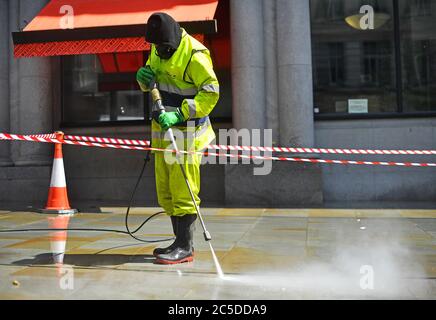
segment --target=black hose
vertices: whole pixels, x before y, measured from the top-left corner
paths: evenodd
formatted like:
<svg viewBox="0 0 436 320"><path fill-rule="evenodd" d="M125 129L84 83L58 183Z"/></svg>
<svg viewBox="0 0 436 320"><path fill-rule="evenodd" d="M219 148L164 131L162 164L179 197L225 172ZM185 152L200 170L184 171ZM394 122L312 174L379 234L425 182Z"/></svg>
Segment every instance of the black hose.
<svg viewBox="0 0 436 320"><path fill-rule="evenodd" d="M0 233L27 232L36 232L59 231L76 231L99 232L110 232L123 234L130 235L134 239L141 242L149 243L153 243L169 241L174 240L174 238L159 239L153 240L140 239L134 235L137 232L148 222L157 215L165 213L165 211L161 211L153 214L143 221L140 226L135 229L134 231L130 231L128 224L128 218L135 194L144 173L146 165L150 160L150 150L147 150L146 158L144 160L144 164L141 171L136 183L129 202L125 216L125 226L127 231L112 229L85 228L68 228L62 229L54 228L46 228L24 229L12 229L0 230Z"/></svg>

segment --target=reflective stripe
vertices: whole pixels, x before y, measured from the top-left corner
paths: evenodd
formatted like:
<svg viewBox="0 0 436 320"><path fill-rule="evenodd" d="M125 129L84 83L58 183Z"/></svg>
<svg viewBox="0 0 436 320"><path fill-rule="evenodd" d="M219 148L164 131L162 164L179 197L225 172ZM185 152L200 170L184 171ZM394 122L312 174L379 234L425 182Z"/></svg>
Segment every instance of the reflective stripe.
<svg viewBox="0 0 436 320"><path fill-rule="evenodd" d="M198 92L199 91L195 88L188 88L182 89L172 85L163 83L159 83L159 89L165 91L176 94L184 96L195 96Z"/></svg>
<svg viewBox="0 0 436 320"><path fill-rule="evenodd" d="M207 130L211 125L210 119L208 117L207 119L203 125L195 132L195 137L198 138L206 132Z"/></svg>
<svg viewBox="0 0 436 320"><path fill-rule="evenodd" d="M189 112L189 117L191 118L195 118L196 114L196 107L194 99L186 99L187 104L188 102Z"/></svg>
<svg viewBox="0 0 436 320"><path fill-rule="evenodd" d="M219 93L219 85L209 84L202 86L201 89L202 90L209 92Z"/></svg>
<svg viewBox="0 0 436 320"><path fill-rule="evenodd" d="M203 124L202 124L200 129L196 132L196 137L198 137L202 135L204 133L205 133L209 126L211 126L210 118L208 116L206 120Z"/></svg>
<svg viewBox="0 0 436 320"><path fill-rule="evenodd" d="M50 187L66 187L66 183L63 159L61 158L55 158L53 161L52 174L51 176Z"/></svg>

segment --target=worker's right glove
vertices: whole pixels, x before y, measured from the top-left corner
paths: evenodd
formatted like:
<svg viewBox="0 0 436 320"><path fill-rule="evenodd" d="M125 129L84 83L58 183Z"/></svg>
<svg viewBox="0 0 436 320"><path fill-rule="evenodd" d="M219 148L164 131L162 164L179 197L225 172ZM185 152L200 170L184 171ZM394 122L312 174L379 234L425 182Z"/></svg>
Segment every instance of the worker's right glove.
<svg viewBox="0 0 436 320"><path fill-rule="evenodd" d="M182 113L181 113L180 109L175 110L177 111L170 112L166 112L159 115L158 121L162 129L163 130L167 130L171 127L175 125L179 124L185 121L185 120Z"/></svg>
<svg viewBox="0 0 436 320"><path fill-rule="evenodd" d="M137 71L136 78L139 83L149 88L151 82L155 75L154 74L150 67L150 66L147 65L146 67L142 67Z"/></svg>

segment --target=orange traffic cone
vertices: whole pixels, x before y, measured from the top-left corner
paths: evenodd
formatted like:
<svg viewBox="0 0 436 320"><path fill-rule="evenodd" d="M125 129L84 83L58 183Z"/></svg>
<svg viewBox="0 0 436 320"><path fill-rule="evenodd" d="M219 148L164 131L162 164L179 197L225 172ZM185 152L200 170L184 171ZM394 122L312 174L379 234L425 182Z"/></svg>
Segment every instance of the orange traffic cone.
<svg viewBox="0 0 436 320"><path fill-rule="evenodd" d="M53 257L54 262L57 267L61 267L63 264L64 257L66 245L67 235L67 230L57 231L50 232L49 238L50 240L50 246ZM70 215L59 215L54 217L48 217L48 224L49 228L54 230L59 229L67 229L70 217Z"/></svg>
<svg viewBox="0 0 436 320"><path fill-rule="evenodd" d="M62 144L56 143L55 145L54 160L52 169L51 180L46 208L39 210L43 213L72 214L78 211L75 209L71 209L68 199L63 159L62 150ZM59 140L63 140L64 132L56 132L56 138Z"/></svg>

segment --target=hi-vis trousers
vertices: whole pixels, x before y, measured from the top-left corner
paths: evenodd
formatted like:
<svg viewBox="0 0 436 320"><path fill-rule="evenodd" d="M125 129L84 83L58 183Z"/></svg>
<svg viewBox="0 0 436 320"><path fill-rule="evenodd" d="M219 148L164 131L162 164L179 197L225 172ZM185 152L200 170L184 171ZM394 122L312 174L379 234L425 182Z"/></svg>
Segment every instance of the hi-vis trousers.
<svg viewBox="0 0 436 320"><path fill-rule="evenodd" d="M156 187L159 205L164 209L167 215L172 216L183 216L186 214L196 214L196 210L184 178L179 162L175 160L175 155L165 152L155 152L155 171ZM202 156L201 154L185 154L180 160L184 168L198 207L200 203L199 193L200 191L200 167ZM165 159L172 158L170 162Z"/></svg>

